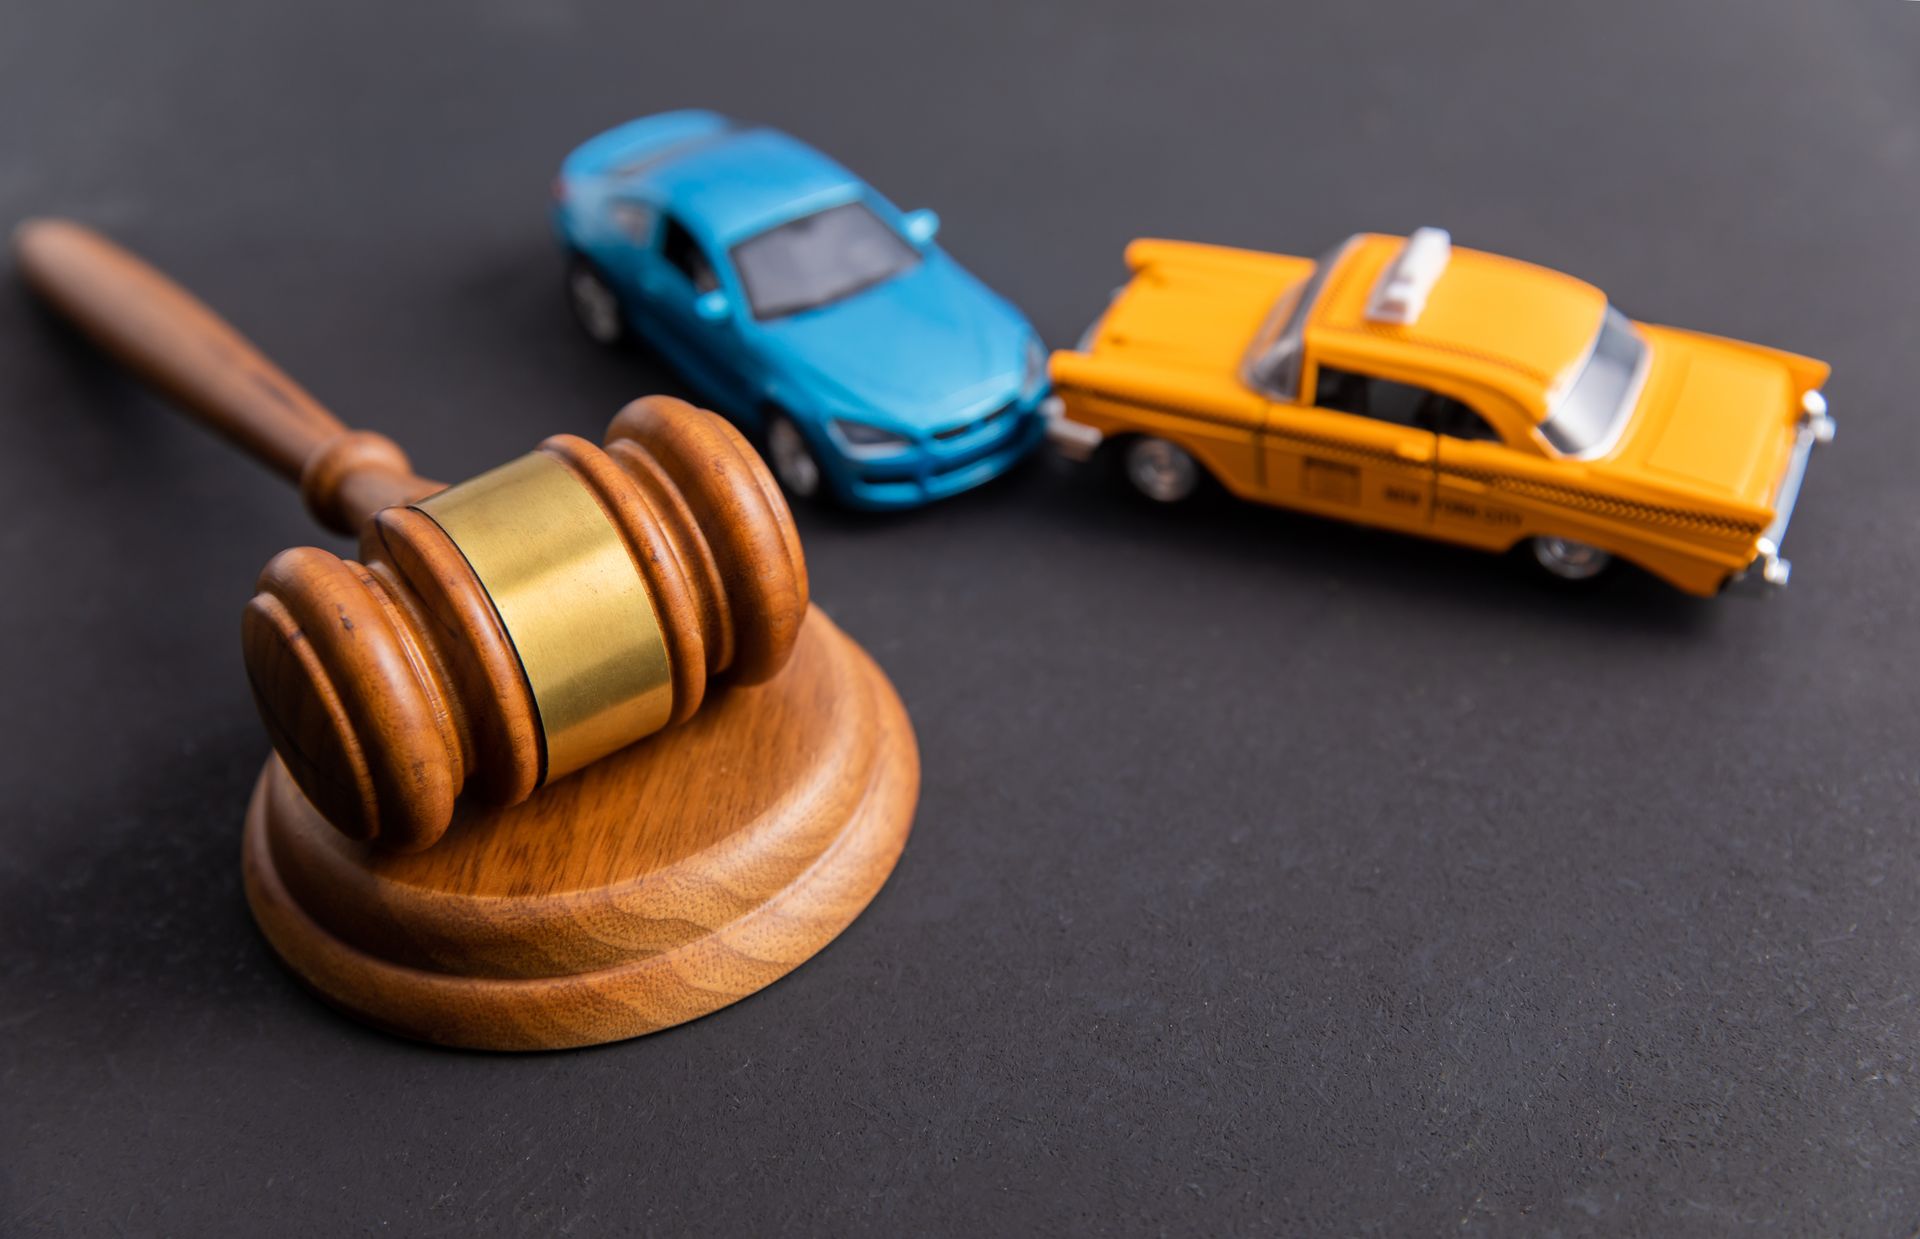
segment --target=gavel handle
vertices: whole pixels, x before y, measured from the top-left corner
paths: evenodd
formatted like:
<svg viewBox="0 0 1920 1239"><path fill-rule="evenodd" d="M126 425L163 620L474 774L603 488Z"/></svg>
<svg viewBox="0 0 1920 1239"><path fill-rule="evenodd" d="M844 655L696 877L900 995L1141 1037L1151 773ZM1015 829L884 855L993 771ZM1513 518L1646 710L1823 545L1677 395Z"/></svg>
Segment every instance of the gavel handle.
<svg viewBox="0 0 1920 1239"><path fill-rule="evenodd" d="M71 221L39 218L19 225L13 239L21 274L37 293L128 369L210 427L301 488L309 508L319 521L340 533L353 534L379 508L413 501L441 487L415 475L403 452L385 436L349 429L205 304L154 267L95 232Z"/></svg>

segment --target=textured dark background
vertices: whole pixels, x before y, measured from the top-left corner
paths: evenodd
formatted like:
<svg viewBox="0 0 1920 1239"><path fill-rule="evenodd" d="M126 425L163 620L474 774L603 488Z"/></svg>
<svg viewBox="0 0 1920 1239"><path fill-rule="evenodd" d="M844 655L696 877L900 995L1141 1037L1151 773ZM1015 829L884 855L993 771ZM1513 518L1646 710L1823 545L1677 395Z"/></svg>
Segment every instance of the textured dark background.
<svg viewBox="0 0 1920 1239"><path fill-rule="evenodd" d="M1065 344L1101 306L1128 238L1158 234L1312 253L1353 229L1448 225L1458 238L1591 277L1633 315L1789 346L1832 360L1840 439L1817 459L1791 540L1795 587L1779 600L1693 602L1633 576L1589 594L1554 593L1493 558L1227 504L1149 512L1050 461L921 515L877 520L802 514L818 600L893 673L920 731L926 778L916 833L890 886L842 939L783 983L691 1027L593 1051L515 1058L432 1051L367 1031L324 1010L285 977L251 927L238 886L238 816L265 748L237 666L237 609L271 553L314 537L287 489L113 374L7 287L0 297L0 1233L698 1233L1911 1234L1920 1223L1920 896L1914 374L1920 145L1920 5L1899 0L1397 5L790 5L167 5L15 2L0 23L0 217L65 212L109 230L199 290L345 417L394 433L436 477L465 477L560 429L594 435L624 400L675 380L575 338L543 219L549 175L568 146L618 119L693 102L780 124L830 150L905 205L941 209L951 250Z"/></svg>

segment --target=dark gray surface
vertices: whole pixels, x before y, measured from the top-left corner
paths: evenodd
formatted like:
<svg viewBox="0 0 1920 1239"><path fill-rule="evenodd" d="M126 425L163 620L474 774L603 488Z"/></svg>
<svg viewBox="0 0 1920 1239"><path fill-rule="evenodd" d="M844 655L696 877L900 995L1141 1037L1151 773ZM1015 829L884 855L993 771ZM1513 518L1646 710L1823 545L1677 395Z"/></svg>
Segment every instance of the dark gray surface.
<svg viewBox="0 0 1920 1239"><path fill-rule="evenodd" d="M1584 597L1541 590L1502 561L1253 509L1146 512L1054 464L907 519L802 518L818 598L893 673L918 725L927 774L917 830L893 882L839 943L771 990L690 1027L597 1051L520 1058L433 1052L358 1028L300 993L255 936L239 893L237 818L264 749L237 666L237 610L266 557L313 536L289 493L55 333L15 289L0 290L0 701L0 1233L503 1233L1902 1234L1920 1225L1916 628L1915 204L1920 202L1920 4L1743 0L1719 4L996 6L898 7L370 6L297 16L274 5L14 4L0 25L0 217L65 212L110 230L194 286L347 418L394 433L435 476L465 477L560 429L593 435L627 397L674 385L646 361L602 356L571 333L543 223L548 176L570 144L623 117L698 102L781 124L838 155L906 205L936 205L952 249L1064 344L1103 303L1126 239L1149 233L1312 253L1352 229L1447 224L1459 239L1589 276L1635 315L1792 347L1832 360L1839 441L1816 460L1792 538L1795 588L1777 602L1694 602L1632 577Z"/></svg>

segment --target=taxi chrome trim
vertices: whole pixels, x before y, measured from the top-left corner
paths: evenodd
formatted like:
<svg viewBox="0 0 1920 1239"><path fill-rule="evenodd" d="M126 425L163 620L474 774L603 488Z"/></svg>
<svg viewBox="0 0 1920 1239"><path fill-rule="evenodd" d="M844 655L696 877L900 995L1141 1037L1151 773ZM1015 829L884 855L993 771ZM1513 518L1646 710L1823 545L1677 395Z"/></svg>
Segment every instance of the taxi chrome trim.
<svg viewBox="0 0 1920 1239"><path fill-rule="evenodd" d="M1836 425L1823 394L1811 389L1801 399L1802 414L1797 423L1793 451L1775 495L1773 520L1756 541L1756 557L1749 567L1733 579L1732 584L1763 592L1775 591L1785 587L1791 579L1792 563L1783 557L1780 549L1794 513L1803 484L1808 462L1815 446L1833 441Z"/></svg>
<svg viewBox="0 0 1920 1239"><path fill-rule="evenodd" d="M1083 462L1091 458L1104 440L1104 433L1097 428L1071 419L1066 415L1064 402L1057 394L1049 397L1041 404L1041 412L1046 422L1048 438L1060 454L1071 460Z"/></svg>

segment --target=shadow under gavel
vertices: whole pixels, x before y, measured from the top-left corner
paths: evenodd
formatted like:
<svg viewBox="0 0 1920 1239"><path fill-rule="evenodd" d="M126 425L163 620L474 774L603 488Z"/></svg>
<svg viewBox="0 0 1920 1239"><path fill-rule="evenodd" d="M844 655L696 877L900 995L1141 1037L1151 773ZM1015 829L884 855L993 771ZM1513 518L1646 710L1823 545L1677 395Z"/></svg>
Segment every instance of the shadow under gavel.
<svg viewBox="0 0 1920 1239"><path fill-rule="evenodd" d="M451 823L456 798L469 786L492 803L516 804L545 784L696 712L714 675L749 684L769 679L787 662L808 609L803 553L785 499L751 446L722 418L665 396L636 400L614 418L602 448L572 434L549 437L530 454L451 488L416 476L402 449L382 435L348 429L204 304L148 264L81 225L49 218L20 225L13 243L26 282L106 351L173 401L298 486L309 510L326 528L360 537L358 562L310 546L284 551L266 565L243 619L243 653L255 699L276 751L306 796L344 834L403 851L430 847Z"/></svg>

